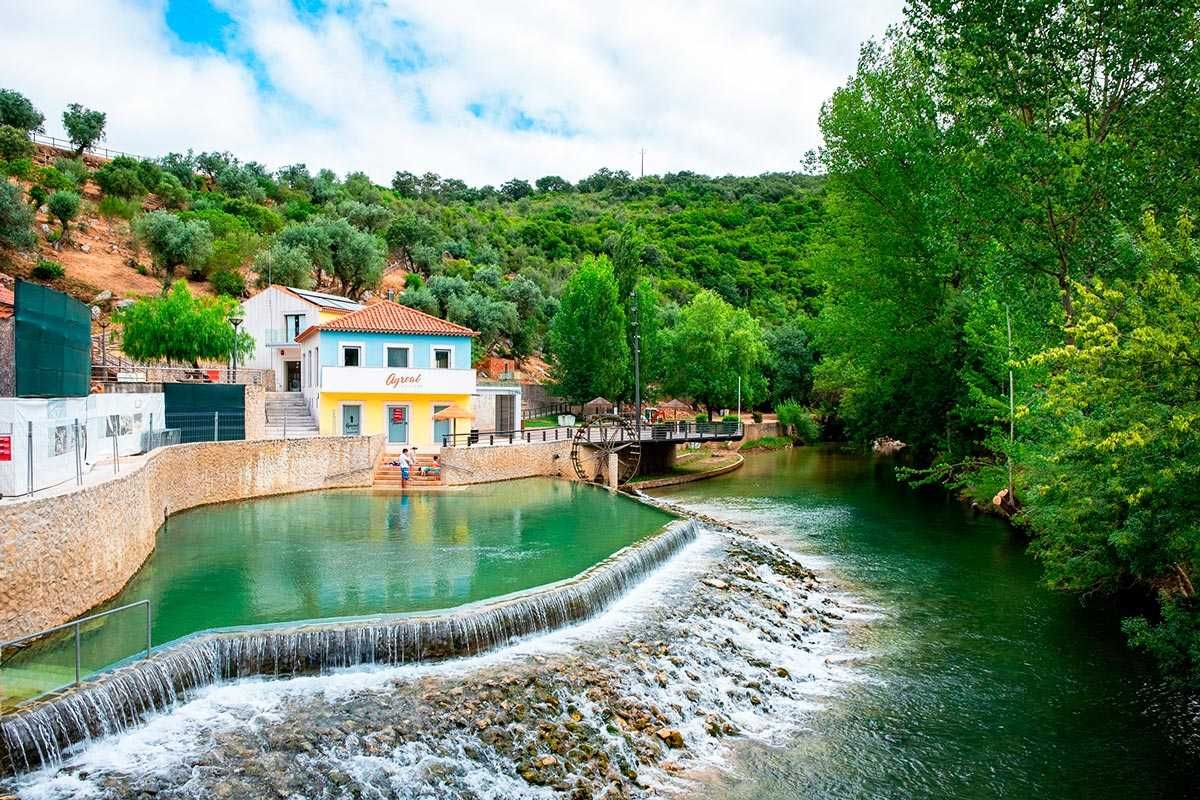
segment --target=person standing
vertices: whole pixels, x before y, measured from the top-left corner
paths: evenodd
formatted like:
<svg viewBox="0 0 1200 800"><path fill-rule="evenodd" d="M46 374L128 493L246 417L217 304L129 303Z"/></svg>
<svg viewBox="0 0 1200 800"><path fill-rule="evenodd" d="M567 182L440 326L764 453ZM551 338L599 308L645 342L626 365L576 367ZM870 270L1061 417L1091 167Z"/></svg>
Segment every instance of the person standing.
<svg viewBox="0 0 1200 800"><path fill-rule="evenodd" d="M404 447L399 459L399 463L401 470L402 484L402 488L406 488L410 473L412 462L410 458L408 449Z"/></svg>

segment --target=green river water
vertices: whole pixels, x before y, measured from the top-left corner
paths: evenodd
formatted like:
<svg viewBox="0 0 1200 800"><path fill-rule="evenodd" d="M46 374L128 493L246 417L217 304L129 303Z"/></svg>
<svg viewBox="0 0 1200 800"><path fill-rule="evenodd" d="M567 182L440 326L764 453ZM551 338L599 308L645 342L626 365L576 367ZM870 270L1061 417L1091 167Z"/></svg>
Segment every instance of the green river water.
<svg viewBox="0 0 1200 800"><path fill-rule="evenodd" d="M1200 705L1163 687L1145 662L1123 646L1115 612L1082 607L1076 597L1050 592L1039 583L1039 567L1001 520L975 516L959 504L897 486L888 463L826 449L804 448L750 456L744 468L730 475L663 492L669 500L705 510L786 543L844 580L853 595L880 609L881 617L852 634L850 645L869 654L859 667L866 677L814 717L811 727L783 748L744 747L736 770L709 787L713 798L1176 798L1200 796Z"/></svg>

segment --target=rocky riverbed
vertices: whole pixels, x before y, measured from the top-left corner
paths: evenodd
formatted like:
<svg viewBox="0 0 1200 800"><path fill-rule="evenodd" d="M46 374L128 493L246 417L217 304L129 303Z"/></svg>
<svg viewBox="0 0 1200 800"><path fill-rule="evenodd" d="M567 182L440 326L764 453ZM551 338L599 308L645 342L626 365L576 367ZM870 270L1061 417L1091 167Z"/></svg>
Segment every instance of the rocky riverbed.
<svg viewBox="0 0 1200 800"><path fill-rule="evenodd" d="M10 789L28 797L165 798L375 798L644 797L680 793L726 763L730 747L747 737L771 741L797 729L839 682L854 678L844 661L844 621L856 608L779 547L713 524L697 541L597 619L557 633L531 639L491 655L433 665L353 671L289 681L248 681L210 688L190 702L136 730L92 744L58 769L27 777Z"/></svg>

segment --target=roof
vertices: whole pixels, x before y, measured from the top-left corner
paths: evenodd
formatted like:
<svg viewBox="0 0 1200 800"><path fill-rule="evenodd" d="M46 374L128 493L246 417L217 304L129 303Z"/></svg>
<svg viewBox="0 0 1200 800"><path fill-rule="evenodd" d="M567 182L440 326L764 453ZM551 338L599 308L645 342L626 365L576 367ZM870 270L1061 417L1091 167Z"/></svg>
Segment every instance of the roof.
<svg viewBox="0 0 1200 800"><path fill-rule="evenodd" d="M280 285L273 285L274 287L290 293L309 303L322 308L335 311L348 312L357 311L365 307L363 305L344 297L336 295Z"/></svg>
<svg viewBox="0 0 1200 800"><path fill-rule="evenodd" d="M400 333L431 335L476 336L477 332L465 327L391 301L383 301L360 309L323 324L308 327L296 337L296 341L302 341L316 331L326 331Z"/></svg>
<svg viewBox="0 0 1200 800"><path fill-rule="evenodd" d="M15 297L12 289L0 285L0 318L4 318L11 317L14 312Z"/></svg>

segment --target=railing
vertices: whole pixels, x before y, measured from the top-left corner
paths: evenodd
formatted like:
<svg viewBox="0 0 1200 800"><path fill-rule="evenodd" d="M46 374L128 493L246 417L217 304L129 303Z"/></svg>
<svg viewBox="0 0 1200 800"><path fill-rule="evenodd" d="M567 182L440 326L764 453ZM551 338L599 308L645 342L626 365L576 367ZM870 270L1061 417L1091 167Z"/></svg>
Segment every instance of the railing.
<svg viewBox="0 0 1200 800"><path fill-rule="evenodd" d="M166 414L167 427L175 431L178 443L187 443L217 441L239 441L245 439L245 412L228 411L170 412Z"/></svg>
<svg viewBox="0 0 1200 800"><path fill-rule="evenodd" d="M150 601L145 599L93 614L19 638L0 643L0 677L5 669L22 672L26 683L9 679L0 691L0 700L6 705L24 702L58 691L72 684L70 680L64 681L51 677L51 683L41 687L33 683L40 677L70 675L70 667L56 662L50 657L63 655L63 642L49 638L61 631L73 630L72 640L74 685L79 686L84 678L135 655L137 651L129 652L126 648L102 649L98 663L85 669L83 663L83 626L100 619L141 606L145 607L145 658L152 654L152 613ZM5 661L5 651L14 651L14 655L29 649L35 643L45 643L42 651L32 653L13 667L11 656Z"/></svg>
<svg viewBox="0 0 1200 800"><path fill-rule="evenodd" d="M30 137L33 141L73 154L77 149L75 145L68 140L36 133L32 133ZM126 156L142 161L154 160L139 155L99 146L92 146L85 149L86 153L110 159L120 156Z"/></svg>
<svg viewBox="0 0 1200 800"><path fill-rule="evenodd" d="M223 367L174 367L150 365L141 365L125 362L121 364L92 364L92 382L97 383L228 383L236 384L270 385L274 382L269 369L239 367L235 370Z"/></svg>
<svg viewBox="0 0 1200 800"><path fill-rule="evenodd" d="M479 446L491 446L524 443L529 444L574 439L577 430L584 430L584 442L600 441L604 434L595 428L554 427L512 431L470 432L442 436L441 443L443 447ZM660 441L686 442L735 440L744 437L741 422L668 422L643 425L640 429L640 440L650 442ZM611 435L615 434L618 441L625 441L626 435L622 429L607 432Z"/></svg>
<svg viewBox="0 0 1200 800"><path fill-rule="evenodd" d="M564 402L559 403L543 404L531 407L522 407L521 420L526 420L551 415L573 414L572 408L571 404Z"/></svg>

